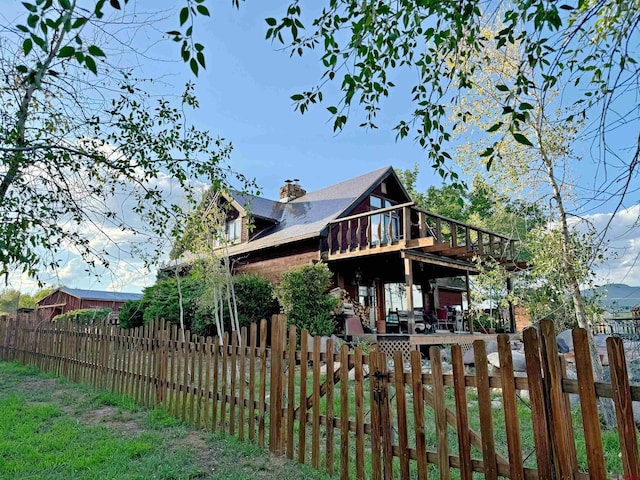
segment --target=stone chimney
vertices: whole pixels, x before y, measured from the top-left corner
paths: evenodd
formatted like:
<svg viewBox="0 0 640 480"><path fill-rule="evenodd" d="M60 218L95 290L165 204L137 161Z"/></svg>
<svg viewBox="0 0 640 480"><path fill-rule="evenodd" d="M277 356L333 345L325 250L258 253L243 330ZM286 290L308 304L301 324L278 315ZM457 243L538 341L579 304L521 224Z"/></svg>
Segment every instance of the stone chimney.
<svg viewBox="0 0 640 480"><path fill-rule="evenodd" d="M305 195L306 191L298 184L299 179L295 179L291 180L287 179L284 186L280 187L280 202L286 203L300 197Z"/></svg>

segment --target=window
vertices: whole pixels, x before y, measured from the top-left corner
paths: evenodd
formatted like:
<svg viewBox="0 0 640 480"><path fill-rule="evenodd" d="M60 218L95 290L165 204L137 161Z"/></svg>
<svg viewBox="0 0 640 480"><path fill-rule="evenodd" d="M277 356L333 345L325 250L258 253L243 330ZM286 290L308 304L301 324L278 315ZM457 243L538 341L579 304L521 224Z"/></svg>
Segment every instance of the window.
<svg viewBox="0 0 640 480"><path fill-rule="evenodd" d="M375 245L384 245L397 240L400 238L400 226L399 215L397 210L378 215L371 216L371 243ZM371 195L370 198L370 209L371 211L394 206L390 200Z"/></svg>
<svg viewBox="0 0 640 480"><path fill-rule="evenodd" d="M235 243L240 242L241 238L241 220L239 217L238 219L226 222L226 238L229 243Z"/></svg>

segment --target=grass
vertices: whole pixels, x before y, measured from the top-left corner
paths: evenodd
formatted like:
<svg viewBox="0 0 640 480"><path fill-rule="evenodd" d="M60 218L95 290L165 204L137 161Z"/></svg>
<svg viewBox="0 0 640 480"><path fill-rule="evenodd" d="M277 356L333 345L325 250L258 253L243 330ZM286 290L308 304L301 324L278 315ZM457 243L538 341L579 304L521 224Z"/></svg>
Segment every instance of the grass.
<svg viewBox="0 0 640 480"><path fill-rule="evenodd" d="M325 475L272 456L256 445L240 442L230 437L189 428L161 409L146 410L136 406L131 398L99 391L40 373L37 369L0 361L0 443L0 478L8 480L34 478L50 480L59 479L216 479L247 480L276 478L284 480L304 478L325 479Z"/></svg>

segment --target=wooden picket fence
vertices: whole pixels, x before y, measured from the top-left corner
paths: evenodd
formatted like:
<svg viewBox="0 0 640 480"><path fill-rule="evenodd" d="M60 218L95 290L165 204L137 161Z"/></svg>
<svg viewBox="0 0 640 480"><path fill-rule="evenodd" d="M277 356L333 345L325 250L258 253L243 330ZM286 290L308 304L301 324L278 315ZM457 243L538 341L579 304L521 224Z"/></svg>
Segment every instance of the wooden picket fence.
<svg viewBox="0 0 640 480"><path fill-rule="evenodd" d="M445 370L440 347L430 348L430 368L426 370L419 352L413 352L407 364L399 351L392 359L377 351L350 350L345 344L337 352L331 340L325 343L287 326L285 316L272 317L270 339L266 321L223 338L200 338L163 323L125 331L110 325L84 326L70 323L23 326L11 321L0 322L0 359L30 364L70 379L131 396L143 406L160 406L184 421L212 431L220 431L269 448L272 452L324 470L343 479L484 478L540 479L601 478L619 474L621 478L640 478L640 461L631 401L640 401L640 388L629 384L622 339L610 338L607 343L612 383L595 383L593 377L586 334L582 329L573 331L577 380L568 379L565 360L558 353L552 323L543 321L539 330L528 328L523 334L527 377L514 375L509 335L499 335L500 372L491 376L484 341L474 341L475 374L465 371L461 346L451 346L451 371ZM621 470L612 472L611 459L604 453L597 398L611 398L615 406ZM580 406L572 408L568 396L578 394ZM525 390L529 400L519 400Z"/></svg>

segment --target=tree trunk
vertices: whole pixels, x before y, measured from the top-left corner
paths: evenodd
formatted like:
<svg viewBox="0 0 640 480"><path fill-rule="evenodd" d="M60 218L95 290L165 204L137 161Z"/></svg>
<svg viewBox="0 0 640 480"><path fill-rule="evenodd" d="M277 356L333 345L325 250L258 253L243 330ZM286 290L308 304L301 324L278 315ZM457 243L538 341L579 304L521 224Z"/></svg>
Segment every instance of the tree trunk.
<svg viewBox="0 0 640 480"><path fill-rule="evenodd" d="M546 169L548 179L553 191L552 197L555 202L561 229L561 243L563 254L563 261L566 284L571 295L578 325L586 331L595 381L604 382L604 368L596 347L593 334L586 315L584 299L580 290L571 249L571 241L566 212L561 191L555 176L553 161L544 149L541 136L541 129L537 128L537 133L541 156ZM616 424L614 408L611 399L599 398L599 404L604 424L608 428L613 428Z"/></svg>

